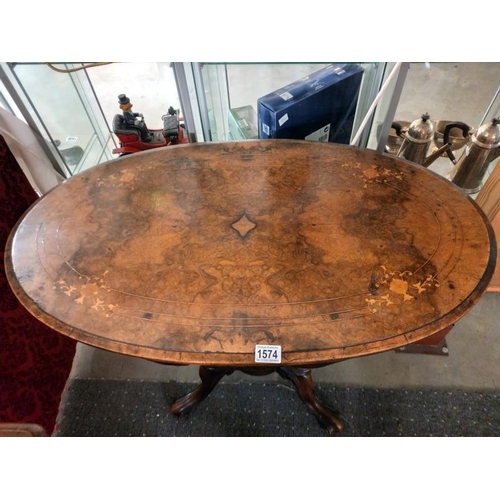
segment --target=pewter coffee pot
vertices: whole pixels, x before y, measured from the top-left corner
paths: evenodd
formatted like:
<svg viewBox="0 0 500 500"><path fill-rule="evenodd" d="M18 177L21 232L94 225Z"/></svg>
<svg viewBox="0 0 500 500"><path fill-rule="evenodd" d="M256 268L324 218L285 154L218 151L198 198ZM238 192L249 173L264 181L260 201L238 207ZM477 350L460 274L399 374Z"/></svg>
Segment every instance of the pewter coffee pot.
<svg viewBox="0 0 500 500"><path fill-rule="evenodd" d="M455 158L451 150L447 151L449 158L455 165L450 175L450 179L453 183L462 188L466 194L472 194L476 193L481 189L482 181L490 163L500 155L500 118L494 118L490 123L482 125L472 137L470 142L466 147L458 162ZM449 141L449 129L447 129L444 134L443 141Z"/></svg>
<svg viewBox="0 0 500 500"><path fill-rule="evenodd" d="M434 126L428 113L424 113L419 119L413 121L404 135L397 123L393 123L392 126L400 137L404 137L404 140L397 154L397 156L421 165L427 167L444 153L450 149L451 144L445 142L442 147L427 157L427 153L430 145L433 141L434 137Z"/></svg>

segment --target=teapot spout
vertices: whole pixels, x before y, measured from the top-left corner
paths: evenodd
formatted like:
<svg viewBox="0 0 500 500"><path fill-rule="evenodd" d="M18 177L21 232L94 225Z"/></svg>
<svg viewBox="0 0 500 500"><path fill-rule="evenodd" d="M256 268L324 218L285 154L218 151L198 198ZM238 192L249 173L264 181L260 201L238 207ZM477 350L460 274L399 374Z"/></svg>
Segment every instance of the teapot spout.
<svg viewBox="0 0 500 500"><path fill-rule="evenodd" d="M452 144L450 143L446 143L441 147L433 153L426 158L422 164L422 166L427 167L429 166L438 158L444 153L448 151L451 148Z"/></svg>
<svg viewBox="0 0 500 500"><path fill-rule="evenodd" d="M493 150L492 155L490 162L495 160L496 159L500 156L500 146Z"/></svg>

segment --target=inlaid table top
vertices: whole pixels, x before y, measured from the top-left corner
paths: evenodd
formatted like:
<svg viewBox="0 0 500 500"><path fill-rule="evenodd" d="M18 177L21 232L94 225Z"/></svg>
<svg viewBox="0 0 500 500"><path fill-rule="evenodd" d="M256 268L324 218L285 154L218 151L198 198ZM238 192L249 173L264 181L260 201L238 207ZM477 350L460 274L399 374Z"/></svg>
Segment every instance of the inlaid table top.
<svg viewBox="0 0 500 500"><path fill-rule="evenodd" d="M400 347L433 334L454 323L473 306L485 290L496 262L496 248L490 225L476 204L451 183L422 167L388 155L342 145L285 140L259 140L234 143L210 143L171 147L112 160L71 178L41 198L22 218L7 244L6 267L10 283L22 304L44 323L77 340L104 349L166 363L220 366L252 366L257 344L280 345L283 366L312 366Z"/></svg>

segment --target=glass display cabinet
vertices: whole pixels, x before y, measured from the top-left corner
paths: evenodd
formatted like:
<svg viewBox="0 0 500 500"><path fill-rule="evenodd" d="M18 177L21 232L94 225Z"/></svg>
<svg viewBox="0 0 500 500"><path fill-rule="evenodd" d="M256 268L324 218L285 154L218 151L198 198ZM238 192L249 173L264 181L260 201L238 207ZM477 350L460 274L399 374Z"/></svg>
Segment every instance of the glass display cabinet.
<svg viewBox="0 0 500 500"><path fill-rule="evenodd" d="M484 123L500 115L500 63L440 62L436 63L416 62L409 63L361 62L363 74L355 116L352 140L362 125L362 132L356 140L358 146L396 154L403 140L392 126L394 122L408 126L424 114L428 114L434 128L446 122L461 122L469 125L471 135ZM173 63L182 69L184 86L189 89L181 98L184 109L190 107L193 118L192 128L198 141L226 141L258 138L258 117L257 102L259 98L282 87L307 76L332 63L208 63ZM454 165L447 154L443 152L428 167L443 176L449 176ZM440 144L438 137L429 148L429 155L436 152ZM466 141L454 153L458 158L464 151ZM494 161L485 175L485 180L495 166Z"/></svg>
<svg viewBox="0 0 500 500"><path fill-rule="evenodd" d="M171 106L178 110L180 106L171 63L158 63L0 63L0 78L2 82L0 89L0 106L29 123L30 127L41 137L42 146L53 163L63 176L69 177L100 163L117 157L112 150L118 146L117 138L112 131L113 116L121 112L118 105L118 94L125 93L130 96L134 105L133 111L144 115L148 128L162 128L162 117Z"/></svg>
<svg viewBox="0 0 500 500"><path fill-rule="evenodd" d="M122 93L129 95L134 105L134 111L142 113L150 129L160 125L162 116L170 106L179 110L189 142L246 140L258 137L258 99L328 66L345 63L320 62L274 63L178 62L132 63L0 63L0 106L21 117L42 137L49 155L62 174L67 177L118 156L112 153L118 142L111 125L114 115L119 112L116 96ZM363 71L353 122L351 140L358 146L396 154L402 141L393 124L402 124L403 130L424 114L428 114L434 127L445 122L456 121L466 123L472 133L483 124L500 115L500 63L434 62L391 63L387 62L355 62ZM454 163L444 154L435 159L429 167L441 175L449 176ZM465 142L454 154L458 157L464 152ZM438 139L428 153L436 152L439 144ZM485 176L485 180L497 163L493 161Z"/></svg>
<svg viewBox="0 0 500 500"><path fill-rule="evenodd" d="M204 141L226 141L257 138L257 103L259 98L291 83L300 80L332 63L182 63L182 71L191 78L185 78L185 84L189 87L189 80L194 91L186 95L190 105L198 118L197 139ZM357 63L363 68L363 76L357 104L354 128L356 131L393 65L389 63ZM367 144L372 122L371 119L359 142L360 146ZM397 97L397 87L392 87L384 98L390 100Z"/></svg>
<svg viewBox="0 0 500 500"><path fill-rule="evenodd" d="M12 84L16 86L23 99L23 105L29 110L30 116L44 139L53 146L52 151L64 175L73 175L87 168L112 158L111 150L114 146L113 137L104 117L90 80L86 71L74 71L82 64L58 64L56 71L45 64L37 63L8 63Z"/></svg>

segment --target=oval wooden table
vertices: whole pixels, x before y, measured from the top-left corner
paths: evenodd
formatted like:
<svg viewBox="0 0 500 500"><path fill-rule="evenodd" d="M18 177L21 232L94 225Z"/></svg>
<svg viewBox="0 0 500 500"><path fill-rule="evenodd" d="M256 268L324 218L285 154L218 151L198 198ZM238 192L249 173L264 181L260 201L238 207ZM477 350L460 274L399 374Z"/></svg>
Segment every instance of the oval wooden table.
<svg viewBox="0 0 500 500"><path fill-rule="evenodd" d="M314 395L310 369L347 359L391 350L425 338L453 324L477 302L492 276L497 255L492 229L478 206L451 183L422 167L388 155L342 145L285 140L255 141L235 143L211 143L172 147L113 160L71 178L40 199L19 222L7 244L6 269L11 286L22 304L36 317L63 334L96 347L161 363L200 365L201 385L192 393L172 404L171 413L181 416L206 397L222 377L236 369L257 374L276 372L292 381L300 396L330 433L342 430L342 420L322 405ZM281 347L280 357L255 361L257 345Z"/></svg>

